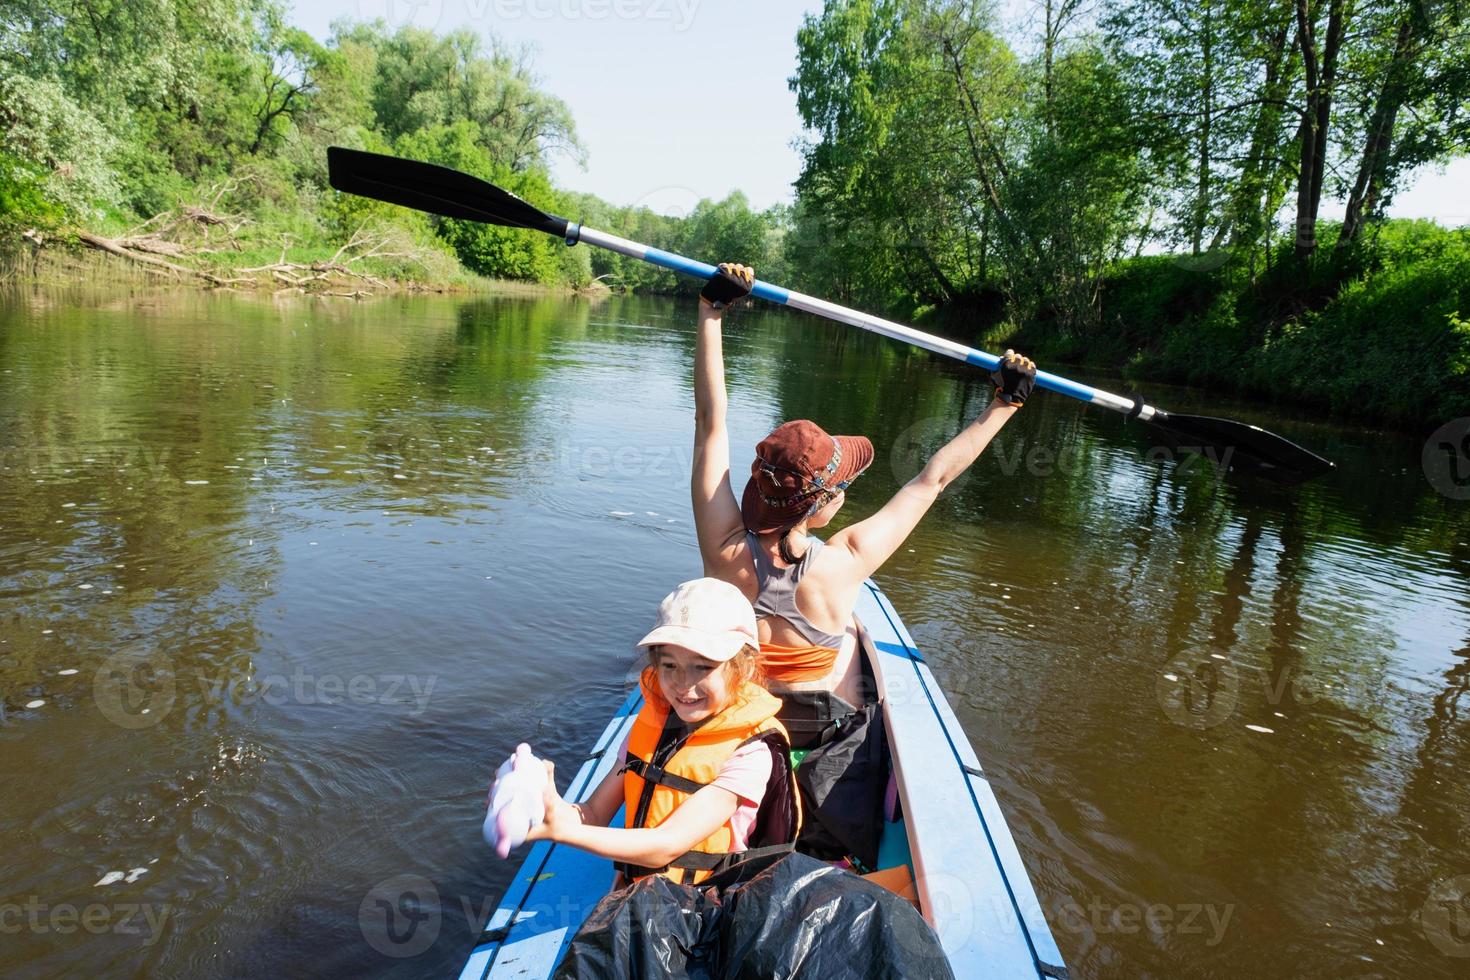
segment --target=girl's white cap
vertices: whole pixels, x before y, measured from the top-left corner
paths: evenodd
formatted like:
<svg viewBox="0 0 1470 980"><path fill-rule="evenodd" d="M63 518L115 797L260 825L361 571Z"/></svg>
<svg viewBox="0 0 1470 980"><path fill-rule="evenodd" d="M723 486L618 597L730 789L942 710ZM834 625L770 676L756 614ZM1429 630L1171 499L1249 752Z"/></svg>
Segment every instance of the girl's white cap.
<svg viewBox="0 0 1470 980"><path fill-rule="evenodd" d="M711 661L724 662L733 658L746 646L759 647L755 613L750 602L737 586L718 579L707 577L682 583L661 602L655 627L636 646L643 647L664 644L682 646Z"/></svg>

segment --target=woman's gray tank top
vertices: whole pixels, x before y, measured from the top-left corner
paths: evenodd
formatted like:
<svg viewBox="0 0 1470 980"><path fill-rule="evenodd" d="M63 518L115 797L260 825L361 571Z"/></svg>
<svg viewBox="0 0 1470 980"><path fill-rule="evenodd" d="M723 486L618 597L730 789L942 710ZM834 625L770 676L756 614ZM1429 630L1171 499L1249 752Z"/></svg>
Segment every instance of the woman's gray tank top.
<svg viewBox="0 0 1470 980"><path fill-rule="evenodd" d="M843 635L826 633L810 623L797 607L796 590L810 563L825 545L820 539L812 535L807 536L808 547L799 562L785 568L777 568L762 547L756 534L747 531L747 539L753 556L759 592L753 606L758 617L777 615L786 620L811 645L840 649L844 639Z"/></svg>

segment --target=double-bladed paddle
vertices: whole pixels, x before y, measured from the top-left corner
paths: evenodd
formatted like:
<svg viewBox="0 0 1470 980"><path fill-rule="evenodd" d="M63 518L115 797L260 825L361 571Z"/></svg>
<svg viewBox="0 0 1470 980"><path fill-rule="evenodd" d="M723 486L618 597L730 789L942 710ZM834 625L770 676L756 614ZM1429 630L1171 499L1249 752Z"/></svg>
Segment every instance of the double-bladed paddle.
<svg viewBox="0 0 1470 980"><path fill-rule="evenodd" d="M703 280L717 272L715 266L631 241L546 213L511 193L479 178L438 165L339 147L328 148L330 184L338 190L447 217L536 230L561 238L569 245L584 242ZM1136 399L1122 397L1039 370L1036 379L1037 386L1117 411L1149 424L1171 447L1200 454L1219 466L1291 485L1327 473L1335 464L1282 437L1250 424L1227 419L1169 413ZM992 371L1000 360L994 355L890 321L757 280L751 295L786 306L845 323Z"/></svg>

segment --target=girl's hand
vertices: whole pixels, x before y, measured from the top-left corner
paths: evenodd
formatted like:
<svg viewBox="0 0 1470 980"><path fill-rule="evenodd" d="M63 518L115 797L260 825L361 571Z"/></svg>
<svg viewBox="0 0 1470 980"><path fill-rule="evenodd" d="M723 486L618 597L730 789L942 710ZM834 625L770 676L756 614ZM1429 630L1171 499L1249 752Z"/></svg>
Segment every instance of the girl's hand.
<svg viewBox="0 0 1470 980"><path fill-rule="evenodd" d="M545 814L542 823L529 829L526 839L527 843L542 840L560 841L568 829L582 824L582 815L578 807L565 801L557 792L555 786L554 764L549 760L544 760L547 773L547 785L543 795Z"/></svg>

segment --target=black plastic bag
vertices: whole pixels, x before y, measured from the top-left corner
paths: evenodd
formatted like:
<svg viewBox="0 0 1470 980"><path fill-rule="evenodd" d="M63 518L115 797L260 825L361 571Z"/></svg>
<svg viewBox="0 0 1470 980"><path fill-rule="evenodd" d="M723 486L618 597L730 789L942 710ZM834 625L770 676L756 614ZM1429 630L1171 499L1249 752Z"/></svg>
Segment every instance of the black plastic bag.
<svg viewBox="0 0 1470 980"><path fill-rule="evenodd" d="M562 978L613 980L763 980L800 977L840 978L895 977L952 980L953 974L935 933L910 904L886 889L805 855L791 854L765 862L752 862L712 878L700 887L677 884L662 876L652 876L607 896L597 905L574 938L555 976Z"/></svg>

